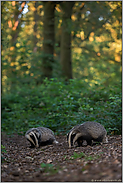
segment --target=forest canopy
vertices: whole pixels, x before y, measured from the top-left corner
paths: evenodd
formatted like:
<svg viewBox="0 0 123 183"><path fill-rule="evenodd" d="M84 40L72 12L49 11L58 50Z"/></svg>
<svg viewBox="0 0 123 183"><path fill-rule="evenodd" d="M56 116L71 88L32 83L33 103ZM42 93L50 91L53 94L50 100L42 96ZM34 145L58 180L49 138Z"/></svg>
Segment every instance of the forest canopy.
<svg viewBox="0 0 123 183"><path fill-rule="evenodd" d="M122 50L121 46L122 28L122 14L121 16L122 8L122 1L77 1L68 2L62 1L59 2L49 1L44 2L40 1L1 1L2 19L1 23L2 41L2 92L5 92L18 85L25 84L41 84L44 77L53 78L64 78L68 79L77 78L90 82L92 84L99 84L109 85L110 83L119 82L121 79L121 60Z"/></svg>

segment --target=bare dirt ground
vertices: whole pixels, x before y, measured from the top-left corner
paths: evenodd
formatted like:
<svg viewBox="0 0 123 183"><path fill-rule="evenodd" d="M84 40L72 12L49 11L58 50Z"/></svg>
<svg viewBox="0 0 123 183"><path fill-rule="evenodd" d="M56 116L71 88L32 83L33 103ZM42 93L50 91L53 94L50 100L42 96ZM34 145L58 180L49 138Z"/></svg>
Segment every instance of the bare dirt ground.
<svg viewBox="0 0 123 183"><path fill-rule="evenodd" d="M2 145L4 145L7 151L2 153L4 160L1 166L1 181L4 182L89 182L94 181L98 182L103 181L103 182L108 181L113 182L111 181L122 182L122 136L108 136L109 143L108 144L88 146L78 147L69 149L66 139L66 136L58 136L55 138L59 141L59 145L50 145L32 149L29 148L30 144L25 138L24 136L15 135L11 136L3 135L2 136Z"/></svg>

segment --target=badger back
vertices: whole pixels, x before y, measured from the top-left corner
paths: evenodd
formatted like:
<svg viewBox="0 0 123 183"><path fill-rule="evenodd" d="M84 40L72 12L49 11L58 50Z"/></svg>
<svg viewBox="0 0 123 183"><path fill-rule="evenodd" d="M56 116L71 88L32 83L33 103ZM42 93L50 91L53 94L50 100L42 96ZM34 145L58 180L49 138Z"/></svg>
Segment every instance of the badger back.
<svg viewBox="0 0 123 183"><path fill-rule="evenodd" d="M80 132L86 131L93 139L99 139L97 138L102 137L103 140L103 137L107 135L107 131L106 130L100 123L88 121L89 122L86 122L80 125L78 131L79 129L79 133Z"/></svg>
<svg viewBox="0 0 123 183"><path fill-rule="evenodd" d="M58 143L56 140L55 135L54 137L54 133L51 129L44 127L40 127L36 128L39 129L41 133L41 142L45 142L48 141L52 143Z"/></svg>

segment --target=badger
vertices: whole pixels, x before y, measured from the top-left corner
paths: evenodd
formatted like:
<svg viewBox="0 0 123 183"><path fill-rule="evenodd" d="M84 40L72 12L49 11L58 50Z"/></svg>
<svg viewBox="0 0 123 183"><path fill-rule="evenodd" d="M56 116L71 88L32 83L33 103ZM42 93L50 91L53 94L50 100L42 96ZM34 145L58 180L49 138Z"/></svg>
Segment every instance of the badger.
<svg viewBox="0 0 123 183"><path fill-rule="evenodd" d="M67 140L69 145L69 149L70 148L75 145L76 141L78 144L78 146L82 146L83 140L86 140L87 141L87 145L92 145L92 140L97 142L108 143L107 132L105 128L99 123L95 122L88 121L86 122L82 123L84 124L77 125L71 129L69 133L67 135Z"/></svg>
<svg viewBox="0 0 123 183"><path fill-rule="evenodd" d="M53 143L56 144L59 142L57 141L56 140L56 139L54 135L54 133L51 129L44 127L36 127L38 128L32 128L30 129L26 132L25 136L27 139L31 144L30 148L38 147L46 145L53 144Z"/></svg>

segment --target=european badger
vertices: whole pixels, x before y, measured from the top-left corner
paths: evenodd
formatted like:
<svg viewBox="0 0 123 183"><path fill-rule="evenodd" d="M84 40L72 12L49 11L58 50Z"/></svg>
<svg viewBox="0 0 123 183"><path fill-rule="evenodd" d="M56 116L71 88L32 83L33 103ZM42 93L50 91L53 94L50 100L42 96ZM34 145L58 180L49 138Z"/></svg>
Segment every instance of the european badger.
<svg viewBox="0 0 123 183"><path fill-rule="evenodd" d="M76 141L78 144L78 146L82 146L83 140L86 140L87 141L87 145L92 145L92 140L96 141L97 142L108 143L107 133L106 130L100 123L87 121L88 122L82 123L84 124L77 125L71 129L69 133L67 135L67 139L69 146L70 149L72 145L73 147Z"/></svg>
<svg viewBox="0 0 123 183"><path fill-rule="evenodd" d="M38 127L36 128L32 128L26 132L25 136L27 139L31 144L30 148L38 147L42 145L47 145L55 143L56 144L59 142L57 141L56 140L54 134L54 132L48 128L44 127Z"/></svg>

